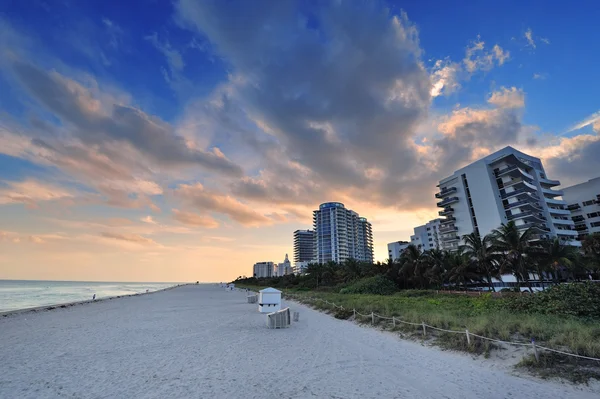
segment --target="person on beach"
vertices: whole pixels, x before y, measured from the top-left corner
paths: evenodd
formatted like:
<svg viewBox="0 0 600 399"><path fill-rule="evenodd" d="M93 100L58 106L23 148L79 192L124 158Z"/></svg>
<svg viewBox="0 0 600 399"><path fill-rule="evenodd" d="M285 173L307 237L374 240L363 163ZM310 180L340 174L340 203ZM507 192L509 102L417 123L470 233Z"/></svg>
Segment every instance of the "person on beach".
<svg viewBox="0 0 600 399"><path fill-rule="evenodd" d="M96 294L93 294L93 300L97 299L96 298Z"/></svg>

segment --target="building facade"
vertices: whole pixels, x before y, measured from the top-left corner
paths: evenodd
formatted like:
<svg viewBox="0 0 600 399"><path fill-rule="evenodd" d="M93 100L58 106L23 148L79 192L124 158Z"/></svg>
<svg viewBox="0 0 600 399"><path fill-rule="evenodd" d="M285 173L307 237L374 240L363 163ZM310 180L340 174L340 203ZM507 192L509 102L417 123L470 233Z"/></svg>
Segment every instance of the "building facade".
<svg viewBox="0 0 600 399"><path fill-rule="evenodd" d="M411 243L406 241L398 241L396 242L389 243L387 244L388 252L388 258L394 260L395 260L399 259L403 252Z"/></svg>
<svg viewBox="0 0 600 399"><path fill-rule="evenodd" d="M259 262L254 264L253 271L253 277L258 278L265 278L274 277L274 263L272 262Z"/></svg>
<svg viewBox="0 0 600 399"><path fill-rule="evenodd" d="M293 273L292 271L292 267L291 263L288 258L288 254L286 254L283 262L278 264L277 267L277 276L280 277Z"/></svg>
<svg viewBox="0 0 600 399"><path fill-rule="evenodd" d="M312 262L315 258L315 253L314 251L316 246L315 239L315 232L312 230L296 230L293 234L294 258L294 266L298 263L305 262Z"/></svg>
<svg viewBox="0 0 600 399"><path fill-rule="evenodd" d="M306 273L306 271L308 268L309 263L312 263L308 261L302 261L300 262L294 262L293 271L294 274L299 275Z"/></svg>
<svg viewBox="0 0 600 399"><path fill-rule="evenodd" d="M366 218L362 218L355 212L346 208L342 203L334 202L320 204L319 209L313 212L313 226L315 235L314 256L314 261L318 263L326 263L330 261L339 263L351 258L361 261L373 262L372 227Z"/></svg>
<svg viewBox="0 0 600 399"><path fill-rule="evenodd" d="M524 230L530 227L536 227L536 239L557 237L567 245L581 245L576 239L577 235L570 211L566 209L566 203L561 197L564 191L553 189L561 183L547 177L540 159L520 152L511 147L506 147L457 171L452 175L440 181L438 186L440 191L434 196L438 199L439 215L443 217L439 229L441 249L456 250L462 243L462 237L475 231L482 237L503 224L513 220L519 229Z"/></svg>
<svg viewBox="0 0 600 399"><path fill-rule="evenodd" d="M578 234L577 239L581 242L587 235L595 233L600 233L600 176L586 182L572 186L563 189L563 197L571 214L571 218L574 223L574 227Z"/></svg>
<svg viewBox="0 0 600 399"><path fill-rule="evenodd" d="M414 228L414 234L410 237L411 241L410 244L414 245L422 251L427 251L433 249L441 249L441 236L439 232L441 225L442 219L438 218L430 221L424 225L418 226Z"/></svg>

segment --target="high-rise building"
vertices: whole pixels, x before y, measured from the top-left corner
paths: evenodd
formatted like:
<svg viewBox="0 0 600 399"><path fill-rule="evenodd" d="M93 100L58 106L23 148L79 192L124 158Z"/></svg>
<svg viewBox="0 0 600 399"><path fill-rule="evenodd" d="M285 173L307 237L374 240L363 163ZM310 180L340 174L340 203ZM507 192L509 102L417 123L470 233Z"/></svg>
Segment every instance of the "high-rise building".
<svg viewBox="0 0 600 399"><path fill-rule="evenodd" d="M401 256L403 252L411 243L406 241L398 241L396 242L389 243L387 244L388 250L388 257L393 260L398 260Z"/></svg>
<svg viewBox="0 0 600 399"><path fill-rule="evenodd" d="M441 238L439 231L441 225L442 219L438 218L430 221L424 225L418 226L414 228L414 235L410 236L411 241L410 244L414 245L422 251L427 251L433 249L441 249Z"/></svg>
<svg viewBox="0 0 600 399"><path fill-rule="evenodd" d="M521 231L531 227L536 227L535 239L558 237L566 244L581 245L574 238L578 237L565 202L562 198L563 191L552 189L561 182L548 178L539 159L520 152L511 147L506 147L457 171L439 182L440 191L435 195L439 200L437 206L443 209L438 214L443 217L439 230L443 249L454 250L458 248L464 235L477 231L482 237L501 225L513 220Z"/></svg>
<svg viewBox="0 0 600 399"><path fill-rule="evenodd" d="M334 202L320 204L319 209L313 212L313 225L315 233L315 262L320 263L326 263L330 261L341 262L351 258L361 261L373 262L372 226L365 218L361 218L356 212L345 208L342 203Z"/></svg>
<svg viewBox="0 0 600 399"><path fill-rule="evenodd" d="M571 213L571 218L575 225L574 227L578 234L577 240L583 240L587 235L595 233L600 233L600 176L585 182L562 189L563 193L563 198L567 204L567 208Z"/></svg>
<svg viewBox="0 0 600 399"><path fill-rule="evenodd" d="M259 263L254 264L253 271L253 277L258 278L265 278L274 277L274 263L272 262L257 262Z"/></svg>
<svg viewBox="0 0 600 399"><path fill-rule="evenodd" d="M315 258L315 234L313 230L296 230L293 234L294 256L294 265L299 264L297 263L312 262Z"/></svg>
<svg viewBox="0 0 600 399"><path fill-rule="evenodd" d="M288 257L287 253L283 262L278 264L277 267L277 271L276 275L279 277L286 276L284 275L292 274L292 267L291 263L288 258Z"/></svg>

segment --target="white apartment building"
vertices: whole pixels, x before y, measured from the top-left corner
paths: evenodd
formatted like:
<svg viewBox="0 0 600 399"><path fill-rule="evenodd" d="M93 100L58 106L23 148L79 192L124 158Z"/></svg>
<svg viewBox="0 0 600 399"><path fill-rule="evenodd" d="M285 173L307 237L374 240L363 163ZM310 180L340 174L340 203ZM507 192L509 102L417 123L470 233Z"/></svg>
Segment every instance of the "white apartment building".
<svg viewBox="0 0 600 399"><path fill-rule="evenodd" d="M288 274L292 274L292 267L291 263L288 258L288 254L286 254L283 262L278 264L277 267L277 272L276 274L279 278Z"/></svg>
<svg viewBox="0 0 600 399"><path fill-rule="evenodd" d="M425 251L433 249L441 249L441 236L439 232L441 225L442 219L438 218L430 221L424 225L418 226L414 228L414 235L410 236L411 241L410 243L418 248L422 251Z"/></svg>
<svg viewBox="0 0 600 399"><path fill-rule="evenodd" d="M476 231L483 237L501 225L513 220L520 230L535 227L537 232L536 239L558 237L566 243L575 246L582 245L576 240L577 234L570 212L566 207L566 203L561 197L564 191L552 189L561 183L547 177L540 159L525 154L511 147L506 147L457 171L450 176L441 180L438 186L441 190L435 195L439 200L437 206L443 209L438 214L443 217L439 230L442 249L453 250L462 244L462 236Z"/></svg>
<svg viewBox="0 0 600 399"><path fill-rule="evenodd" d="M303 261L301 262L294 262L293 271L294 274L299 275L304 274L306 271L310 262L308 261Z"/></svg>
<svg viewBox="0 0 600 399"><path fill-rule="evenodd" d="M272 262L259 262L254 264L253 271L253 277L258 278L263 278L274 277L274 263Z"/></svg>
<svg viewBox="0 0 600 399"><path fill-rule="evenodd" d="M600 176L586 182L571 186L563 189L563 198L567 204L567 208L571 213L571 217L575 225L575 229L578 234L578 240L583 240L587 235L595 233L600 233Z"/></svg>
<svg viewBox="0 0 600 399"><path fill-rule="evenodd" d="M389 243L387 244L388 252L388 258L394 260L395 260L399 259L403 252L411 243L406 241L398 241L396 242Z"/></svg>
<svg viewBox="0 0 600 399"><path fill-rule="evenodd" d="M355 212L345 208L344 204L336 202L328 202L320 205L318 210L313 211L313 226L315 234L314 259L317 263L325 263L332 261L339 263L351 258L361 261L373 262L372 227L366 218L362 218Z"/></svg>

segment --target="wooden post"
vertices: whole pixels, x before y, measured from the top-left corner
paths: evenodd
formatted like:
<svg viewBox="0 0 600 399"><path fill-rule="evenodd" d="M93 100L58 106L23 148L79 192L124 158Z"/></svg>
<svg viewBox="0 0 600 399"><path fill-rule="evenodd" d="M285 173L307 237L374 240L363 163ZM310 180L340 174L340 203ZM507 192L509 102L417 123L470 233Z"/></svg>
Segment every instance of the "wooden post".
<svg viewBox="0 0 600 399"><path fill-rule="evenodd" d="M373 310L371 315L372 317L372 324L373 326L375 322L375 318Z"/></svg>
<svg viewBox="0 0 600 399"><path fill-rule="evenodd" d="M356 319L356 311L354 308L353 311L354 319Z"/></svg>
<svg viewBox="0 0 600 399"><path fill-rule="evenodd" d="M536 344L535 343L535 339L532 338L532 344L534 352L534 355L536 359L536 362L539 362L539 354L537 350Z"/></svg>
<svg viewBox="0 0 600 399"><path fill-rule="evenodd" d="M392 317L393 321L393 326L395 329L396 325L395 317Z"/></svg>
<svg viewBox="0 0 600 399"><path fill-rule="evenodd" d="M468 328L467 330L466 328L466 332L467 342L469 346L471 343L469 332Z"/></svg>
<svg viewBox="0 0 600 399"><path fill-rule="evenodd" d="M426 327L425 322L422 322L423 334L424 338L426 335Z"/></svg>

